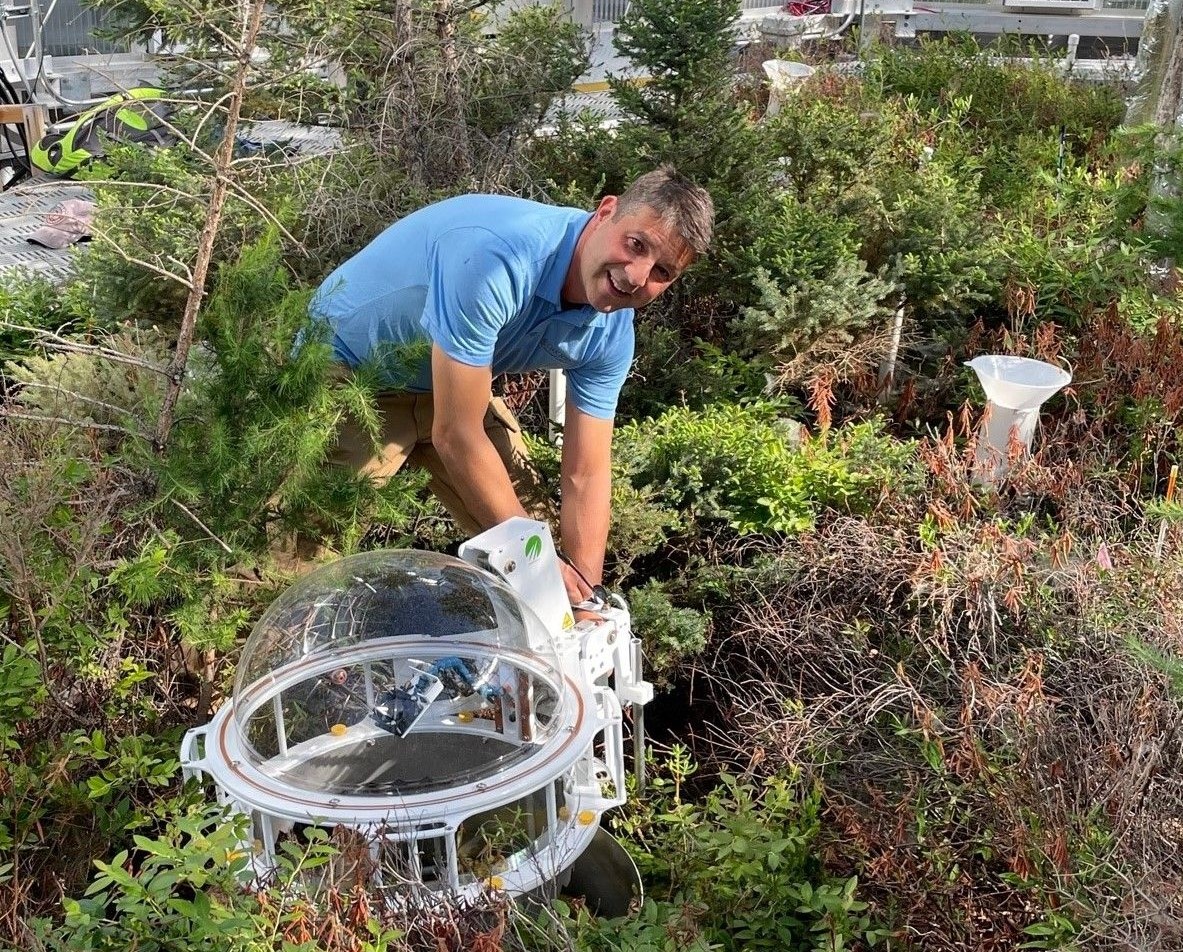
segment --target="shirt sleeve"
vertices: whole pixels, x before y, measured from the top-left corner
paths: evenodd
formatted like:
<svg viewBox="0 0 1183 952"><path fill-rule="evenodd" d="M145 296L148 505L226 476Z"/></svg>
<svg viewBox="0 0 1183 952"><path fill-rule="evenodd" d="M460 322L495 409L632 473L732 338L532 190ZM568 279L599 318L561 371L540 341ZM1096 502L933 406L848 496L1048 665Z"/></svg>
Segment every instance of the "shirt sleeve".
<svg viewBox="0 0 1183 952"><path fill-rule="evenodd" d="M456 228L440 236L430 250L428 261L428 282L422 325L433 341L451 358L471 366L491 366L498 333L525 305L529 293L520 277L522 271L510 249L502 239L482 227Z"/></svg>
<svg viewBox="0 0 1183 952"><path fill-rule="evenodd" d="M600 356L568 371L567 380L572 404L582 412L600 419L614 418L620 392L629 372L635 349L635 338L631 313L618 312L612 316L613 333L608 336Z"/></svg>

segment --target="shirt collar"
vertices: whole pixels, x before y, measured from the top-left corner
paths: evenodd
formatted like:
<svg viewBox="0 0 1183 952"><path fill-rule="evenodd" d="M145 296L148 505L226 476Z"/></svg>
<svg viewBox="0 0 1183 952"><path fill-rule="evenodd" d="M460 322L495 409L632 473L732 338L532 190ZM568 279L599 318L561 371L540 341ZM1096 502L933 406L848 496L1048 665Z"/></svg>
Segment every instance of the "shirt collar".
<svg viewBox="0 0 1183 952"><path fill-rule="evenodd" d="M562 305L561 297L562 288L572 261L575 247L584 228L591 219L592 213L576 214L568 220L556 251L550 258L549 265L541 276L536 294L561 309Z"/></svg>
<svg viewBox="0 0 1183 952"><path fill-rule="evenodd" d="M608 315L587 303L572 307L563 307L563 286L571 266L571 258L575 258L575 246L591 218L591 212L575 215L568 222L556 252L551 255L549 267L542 274L535 296L545 300L555 307L555 313L549 318L584 328L601 328L607 324L609 317L632 317L633 309L614 311Z"/></svg>

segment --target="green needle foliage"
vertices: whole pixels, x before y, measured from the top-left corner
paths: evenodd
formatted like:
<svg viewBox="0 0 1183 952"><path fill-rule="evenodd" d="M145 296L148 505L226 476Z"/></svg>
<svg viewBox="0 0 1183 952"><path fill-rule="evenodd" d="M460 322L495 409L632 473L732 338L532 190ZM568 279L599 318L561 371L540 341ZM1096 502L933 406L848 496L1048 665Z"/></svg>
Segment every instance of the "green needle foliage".
<svg viewBox="0 0 1183 952"><path fill-rule="evenodd" d="M338 535L355 531L371 517L396 525L407 521L417 507L414 496L419 482L394 480L379 491L368 481L325 466L339 425L348 412L374 425L368 376L336 383L331 349L307 316L308 292L292 290L273 237L244 250L239 261L222 269L202 319L201 334L206 343L167 452L159 469L161 502L174 501L197 517L189 522L178 516L178 528L203 545L222 543L257 554L265 550L274 527ZM198 521L210 530L204 543ZM303 333L302 347L293 346L297 335Z"/></svg>
<svg viewBox="0 0 1183 952"><path fill-rule="evenodd" d="M614 35L615 46L647 79L640 85L618 76L609 80L615 98L625 112L668 132L679 143L700 127L703 121L718 118L720 113L737 111L729 94L732 75L731 56L734 43L733 29L742 9L739 0L639 0L630 4Z"/></svg>

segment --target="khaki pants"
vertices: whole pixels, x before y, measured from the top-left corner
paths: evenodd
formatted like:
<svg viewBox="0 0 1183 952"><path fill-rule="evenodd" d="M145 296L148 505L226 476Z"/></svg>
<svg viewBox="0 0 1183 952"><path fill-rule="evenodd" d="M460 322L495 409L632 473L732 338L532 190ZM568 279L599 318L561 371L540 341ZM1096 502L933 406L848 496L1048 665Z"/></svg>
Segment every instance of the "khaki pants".
<svg viewBox="0 0 1183 952"><path fill-rule="evenodd" d="M353 419L347 419L341 429L331 461L367 475L376 482L384 483L405 464L426 468L431 475L430 488L465 533L471 536L490 527L480 525L468 510L431 441L433 414L433 394L386 393L377 395L376 404L380 415L379 450L375 454L370 436ZM536 518L545 519L552 509L537 471L531 466L517 420L500 398L492 398L484 420L485 432L503 461L519 499Z"/></svg>

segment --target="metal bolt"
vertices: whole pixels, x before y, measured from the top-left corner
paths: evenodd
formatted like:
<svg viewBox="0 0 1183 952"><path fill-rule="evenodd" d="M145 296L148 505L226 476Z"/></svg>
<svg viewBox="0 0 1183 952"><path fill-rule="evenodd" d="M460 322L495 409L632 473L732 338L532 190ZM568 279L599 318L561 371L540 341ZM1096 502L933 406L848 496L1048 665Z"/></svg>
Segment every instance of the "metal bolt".
<svg viewBox="0 0 1183 952"><path fill-rule="evenodd" d="M505 564L504 571L507 574L514 572L516 569L516 561L510 560Z"/></svg>

